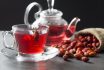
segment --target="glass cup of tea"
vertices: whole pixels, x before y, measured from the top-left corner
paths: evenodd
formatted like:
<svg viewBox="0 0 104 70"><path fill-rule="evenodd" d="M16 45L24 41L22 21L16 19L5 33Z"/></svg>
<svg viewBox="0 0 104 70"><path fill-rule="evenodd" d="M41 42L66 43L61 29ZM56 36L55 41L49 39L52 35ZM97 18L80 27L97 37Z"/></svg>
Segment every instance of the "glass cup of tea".
<svg viewBox="0 0 104 70"><path fill-rule="evenodd" d="M33 61L39 60L37 61L44 59L40 57L42 56L41 55L44 53L45 49L45 45L47 37L48 30L48 26L44 25L37 27L39 28L34 28L34 29L29 26L31 25L23 24L16 24L18 25L14 25L13 24L12 29L13 30L4 32L3 37L4 41L3 39L4 45L5 47L12 50L16 50L18 53L17 57L15 58L19 61L28 61L35 60ZM13 44L9 45L11 44L8 44L7 39L8 34L10 36L12 36L13 40Z"/></svg>

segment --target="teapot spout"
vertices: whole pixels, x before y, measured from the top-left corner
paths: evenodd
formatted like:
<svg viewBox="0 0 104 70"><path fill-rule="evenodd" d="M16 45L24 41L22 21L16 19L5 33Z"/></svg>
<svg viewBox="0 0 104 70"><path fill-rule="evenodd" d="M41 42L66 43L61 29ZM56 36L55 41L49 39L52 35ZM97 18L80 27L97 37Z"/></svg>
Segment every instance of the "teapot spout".
<svg viewBox="0 0 104 70"><path fill-rule="evenodd" d="M74 33L76 30L77 23L81 20L77 17L74 17L68 26L66 30L66 33L65 33L67 37L71 37Z"/></svg>
<svg viewBox="0 0 104 70"><path fill-rule="evenodd" d="M80 18L76 17L74 17L70 23L67 28L67 30L70 30L72 34L73 33L77 30L76 29L77 24L80 20Z"/></svg>

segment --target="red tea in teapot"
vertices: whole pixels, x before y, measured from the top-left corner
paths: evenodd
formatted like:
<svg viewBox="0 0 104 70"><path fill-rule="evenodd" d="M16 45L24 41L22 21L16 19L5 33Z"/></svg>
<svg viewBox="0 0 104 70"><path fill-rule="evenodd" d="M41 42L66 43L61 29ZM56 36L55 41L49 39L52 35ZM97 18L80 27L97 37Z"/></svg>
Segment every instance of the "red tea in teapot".
<svg viewBox="0 0 104 70"><path fill-rule="evenodd" d="M49 31L47 39L47 44L45 45L49 45L58 44L65 38L67 38L67 37L66 33L65 33L68 26L66 25L63 26L59 25L52 25L49 27ZM68 36L72 36L72 35L75 31L76 30L76 26L70 26L69 31L71 32L67 32Z"/></svg>
<svg viewBox="0 0 104 70"><path fill-rule="evenodd" d="M47 44L45 45L51 45L60 43L60 42L63 38L65 34L64 32L67 26L60 26L56 25L58 26L54 25L52 26L50 26L49 29L47 40Z"/></svg>

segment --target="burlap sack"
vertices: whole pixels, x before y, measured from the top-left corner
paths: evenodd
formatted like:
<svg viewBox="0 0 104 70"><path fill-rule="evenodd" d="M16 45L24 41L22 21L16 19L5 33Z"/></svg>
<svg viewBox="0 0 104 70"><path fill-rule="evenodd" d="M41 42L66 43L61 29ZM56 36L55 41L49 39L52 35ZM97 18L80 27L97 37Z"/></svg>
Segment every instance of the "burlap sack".
<svg viewBox="0 0 104 70"><path fill-rule="evenodd" d="M76 35L80 34L81 32L81 34L84 33L89 33L93 35L99 40L100 44L98 48L98 49L103 50L104 50L104 28L88 28L86 29L85 29L78 31Z"/></svg>

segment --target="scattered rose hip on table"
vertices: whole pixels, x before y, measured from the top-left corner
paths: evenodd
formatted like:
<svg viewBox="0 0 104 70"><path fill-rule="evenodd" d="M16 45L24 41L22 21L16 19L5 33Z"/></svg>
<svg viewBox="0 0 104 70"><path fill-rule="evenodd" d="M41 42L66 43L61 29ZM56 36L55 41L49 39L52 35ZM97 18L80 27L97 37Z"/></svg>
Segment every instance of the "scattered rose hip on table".
<svg viewBox="0 0 104 70"><path fill-rule="evenodd" d="M80 59L83 60L81 61L88 62L89 58L84 56Z"/></svg>
<svg viewBox="0 0 104 70"><path fill-rule="evenodd" d="M68 59L73 57L77 59L82 61L87 62L89 61L89 57L93 57L96 56L98 51L99 51L98 47L100 44L96 37L95 37L91 34L90 33L86 33L82 34L81 33L77 35L76 35L73 41L68 40L64 40L61 44L57 45L54 45L54 47L58 48L60 52L59 56L63 57L64 60L68 60Z"/></svg>

